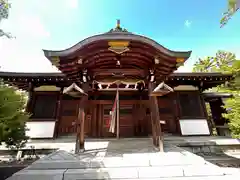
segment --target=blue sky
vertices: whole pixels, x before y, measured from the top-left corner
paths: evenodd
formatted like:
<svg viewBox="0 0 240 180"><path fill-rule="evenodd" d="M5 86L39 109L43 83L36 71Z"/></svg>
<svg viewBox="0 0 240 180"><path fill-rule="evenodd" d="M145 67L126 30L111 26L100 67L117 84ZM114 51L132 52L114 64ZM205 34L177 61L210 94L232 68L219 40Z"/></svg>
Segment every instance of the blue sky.
<svg viewBox="0 0 240 180"><path fill-rule="evenodd" d="M117 19L121 19L121 26L132 32L150 37L162 45L172 50L192 50L193 54L184 67L180 67L179 71L191 71L192 66L197 59L210 55L214 55L217 50L225 50L233 52L240 58L240 12L236 13L235 15L224 28L220 28L219 22L223 13L227 7L227 0L125 0L33 0L22 0L20 1L12 0L12 6L9 19L4 21L0 26L13 34L17 38L11 40L4 38L0 39L0 51L1 55L0 64L2 71L36 72L47 72L56 71L43 55L42 49L58 50L67 48L75 44L81 40L89 36L105 32L114 27Z"/></svg>

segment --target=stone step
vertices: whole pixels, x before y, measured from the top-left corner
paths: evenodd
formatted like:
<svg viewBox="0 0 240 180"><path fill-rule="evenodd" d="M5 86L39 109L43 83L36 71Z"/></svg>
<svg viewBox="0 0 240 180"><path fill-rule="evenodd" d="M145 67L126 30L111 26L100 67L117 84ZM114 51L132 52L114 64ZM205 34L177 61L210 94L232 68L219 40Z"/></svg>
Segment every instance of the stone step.
<svg viewBox="0 0 240 180"><path fill-rule="evenodd" d="M146 179L172 179L170 180L177 179L191 180L198 179L216 179L221 180L224 176L224 179L230 178L232 180L236 179L238 174L238 180L240 173L235 172L231 172L225 171L220 168L205 166L180 166L176 167L141 167L135 168L137 167L123 168L108 168L86 169L73 169L51 170L32 170L26 169L15 174L7 180L44 180L42 179L51 180L85 180L89 179L93 180L114 179ZM237 175L235 176L230 176L231 175Z"/></svg>
<svg viewBox="0 0 240 180"><path fill-rule="evenodd" d="M70 154L64 153L60 154L56 153L49 156L45 157L33 163L28 169L39 169L37 170L44 169L76 169L97 168L101 168L105 167L110 168L118 168L123 167L121 168L134 167L151 167L174 166L178 166L201 165L208 165L215 166L206 161L202 157L196 156L185 156L180 154L169 153L169 155L145 155L147 156L141 155L124 155L124 157L92 157L88 155L85 156L83 155L79 157Z"/></svg>
<svg viewBox="0 0 240 180"><path fill-rule="evenodd" d="M210 164L206 162L201 163L203 164L190 163L192 162L186 163L182 162L170 163L164 163L152 164L147 161L146 162L142 161L143 162L133 161L121 161L116 162L100 161L82 162L84 161L61 161L57 160L59 161L54 161L48 162L50 161L44 161L37 163L33 163L28 169L36 170L55 169L79 169L94 168L94 169L107 167L105 168L121 168L140 167L163 167L167 166L171 167L188 166L198 165L202 165L215 166Z"/></svg>

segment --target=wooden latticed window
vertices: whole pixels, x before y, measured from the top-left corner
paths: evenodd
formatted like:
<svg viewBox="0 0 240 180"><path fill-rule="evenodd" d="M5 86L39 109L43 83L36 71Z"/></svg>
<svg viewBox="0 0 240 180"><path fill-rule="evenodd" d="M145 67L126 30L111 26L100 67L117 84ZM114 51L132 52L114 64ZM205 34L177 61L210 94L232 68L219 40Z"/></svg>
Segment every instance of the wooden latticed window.
<svg viewBox="0 0 240 180"><path fill-rule="evenodd" d="M181 118L193 118L191 119L198 118L204 118L204 114L201 101L200 102L200 97L198 92L179 92L179 100L180 112Z"/></svg>
<svg viewBox="0 0 240 180"><path fill-rule="evenodd" d="M35 101L33 109L32 116L31 118L40 119L51 119L55 118L56 113L57 95L57 94L48 95L44 94L36 94L35 97Z"/></svg>

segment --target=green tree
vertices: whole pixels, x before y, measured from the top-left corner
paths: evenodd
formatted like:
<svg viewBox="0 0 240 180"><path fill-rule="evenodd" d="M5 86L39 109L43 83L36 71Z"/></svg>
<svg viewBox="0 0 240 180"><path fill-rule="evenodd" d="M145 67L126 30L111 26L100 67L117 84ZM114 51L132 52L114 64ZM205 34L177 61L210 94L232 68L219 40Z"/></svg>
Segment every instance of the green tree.
<svg viewBox="0 0 240 180"><path fill-rule="evenodd" d="M194 65L193 71L196 72L213 72L230 73L233 75L234 79L231 81L216 88L212 89L213 91L222 92L228 92L234 95L234 98L230 99L227 100L225 104L225 108L231 110L227 112L229 113L222 115L230 120L229 126L232 133L233 137L240 137L240 83L240 60L237 60L235 54L228 52L222 51L218 51L214 57L208 57L204 59L199 59Z"/></svg>
<svg viewBox="0 0 240 180"><path fill-rule="evenodd" d="M4 81L0 81L0 145L2 142L6 143L7 147L12 148L17 148L23 147L26 142L28 138L25 134L26 128L26 121L27 121L29 117L28 113L25 112L26 98L25 94L22 92L18 91L12 87L7 85L2 82Z"/></svg>
<svg viewBox="0 0 240 180"><path fill-rule="evenodd" d="M11 7L10 2L9 4L8 0L0 0L0 24L3 19L7 19L9 15L9 10ZM9 38L10 38L12 37L10 33L8 33L4 32L0 27L0 37L5 36Z"/></svg>
<svg viewBox="0 0 240 180"><path fill-rule="evenodd" d="M239 0L227 0L228 2L228 8L226 12L222 14L224 15L223 16L221 20L220 21L221 26L219 27L221 27L225 26L235 13L239 10L240 2Z"/></svg>
<svg viewBox="0 0 240 180"><path fill-rule="evenodd" d="M235 98L229 99L227 101L225 108L229 109L229 112L226 114L224 114L224 117L230 120L229 124L228 124L234 138L240 138L240 118L239 120L240 114L240 96L235 96Z"/></svg>
<svg viewBox="0 0 240 180"><path fill-rule="evenodd" d="M234 80L222 86L217 87L218 91L222 91L220 90L226 91L230 91L237 94L240 89L240 60L237 60L235 54L230 52L222 51L218 51L214 57L208 57L204 59L200 59L195 63L193 68L193 72L215 72L228 73L233 75L234 79Z"/></svg>

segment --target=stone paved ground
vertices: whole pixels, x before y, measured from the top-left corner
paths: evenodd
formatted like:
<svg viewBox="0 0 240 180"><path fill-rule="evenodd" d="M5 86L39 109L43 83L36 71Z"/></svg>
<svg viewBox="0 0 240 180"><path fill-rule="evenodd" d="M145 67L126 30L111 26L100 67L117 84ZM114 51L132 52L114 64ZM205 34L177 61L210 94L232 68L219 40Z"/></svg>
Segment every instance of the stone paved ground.
<svg viewBox="0 0 240 180"><path fill-rule="evenodd" d="M152 147L152 143L150 139L119 139L121 140L99 141L94 141L86 143L86 151L77 155L70 153L70 151L60 150L53 153L37 161L27 168L17 173L7 180L67 180L96 179L130 179L134 180L134 179L185 180L205 180L216 179L221 180L226 179L237 180L240 176L240 172L238 169L228 168L221 168L205 161L204 159L180 148L165 143L165 152L163 153L158 152Z"/></svg>

